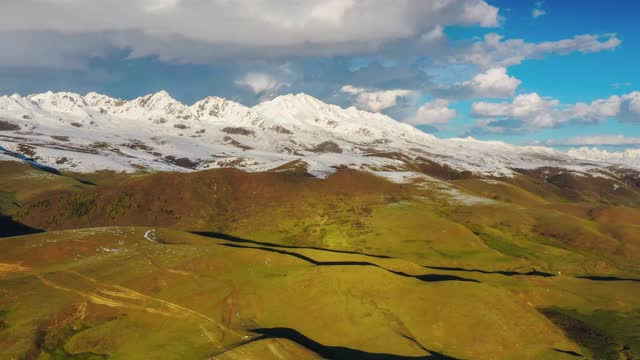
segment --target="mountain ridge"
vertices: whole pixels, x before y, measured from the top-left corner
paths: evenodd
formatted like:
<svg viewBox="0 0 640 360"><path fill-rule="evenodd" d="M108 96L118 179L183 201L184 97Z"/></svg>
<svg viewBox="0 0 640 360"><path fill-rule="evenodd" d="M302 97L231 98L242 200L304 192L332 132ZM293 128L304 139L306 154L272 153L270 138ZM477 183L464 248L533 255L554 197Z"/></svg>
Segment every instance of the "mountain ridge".
<svg viewBox="0 0 640 360"><path fill-rule="evenodd" d="M552 148L537 146L518 146L495 141L481 141L470 137L441 139L383 114L364 111L354 107L344 108L324 102L304 93L283 95L252 107L219 97L209 96L189 105L176 100L166 90L129 100L123 100L92 92L82 95L66 92L0 96L0 143L7 149L33 158L44 164L78 172L89 172L98 170L133 171L144 169L161 171L170 170L196 170L220 167L238 167L253 171L262 171L279 168L289 163L302 161L310 175L325 176L340 166L369 170L407 170L407 163L420 159L460 171L489 176L513 176L516 169L535 169L543 167L557 167L582 173L617 165L631 167L640 167L637 157L604 156L596 152L563 153ZM588 160L593 153L596 160Z"/></svg>

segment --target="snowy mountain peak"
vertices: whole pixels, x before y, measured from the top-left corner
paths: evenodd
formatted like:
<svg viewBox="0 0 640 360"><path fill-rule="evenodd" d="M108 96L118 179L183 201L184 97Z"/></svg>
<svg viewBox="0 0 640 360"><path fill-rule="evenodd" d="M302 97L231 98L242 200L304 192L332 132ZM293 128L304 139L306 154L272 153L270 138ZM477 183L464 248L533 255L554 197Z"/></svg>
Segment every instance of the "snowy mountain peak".
<svg viewBox="0 0 640 360"><path fill-rule="evenodd" d="M248 107L239 103L227 99L211 96L203 99L193 104L190 109L198 119L205 121L225 122L235 126L263 127L264 122L261 116Z"/></svg>
<svg viewBox="0 0 640 360"><path fill-rule="evenodd" d="M91 106L100 108L105 109L109 109L113 107L118 107L122 106L126 103L124 100L120 99L113 98L108 96L93 92L91 92L85 95L85 102Z"/></svg>
<svg viewBox="0 0 640 360"><path fill-rule="evenodd" d="M321 133L330 133L341 138L364 143L375 141L392 141L396 139L423 141L434 139L435 138L409 125L401 123L383 114L362 111L352 107L345 109L336 105L328 104L309 95L303 93L280 96L270 101L264 102L252 108L266 118L272 118L293 127L308 129L315 129Z"/></svg>
<svg viewBox="0 0 640 360"><path fill-rule="evenodd" d="M270 101L275 102L285 102L301 104L309 104L328 105L328 104L312 96L305 93L291 93L289 94L281 95Z"/></svg>
<svg viewBox="0 0 640 360"><path fill-rule="evenodd" d="M0 97L0 146L15 152L28 145L31 156L48 165L80 171L89 171L105 169L131 171L143 167L157 170L196 169L229 166L236 166L256 170L267 170L297 161L306 162L310 173L325 176L339 166L348 166L363 169L402 169L407 164L399 160L374 154L394 154L413 161L427 160L454 169L495 176L511 176L515 169L530 169L542 167L560 167L577 171L586 171L616 164L640 167L640 153L630 151L624 154L582 150L566 154L547 147L525 147L496 142L481 141L472 138L440 139L382 114L328 104L304 93L284 95L250 108L236 102L218 97L207 97L189 106L177 101L164 90L128 101L92 92L84 96L66 92L36 94L23 97L16 95Z"/></svg>
<svg viewBox="0 0 640 360"><path fill-rule="evenodd" d="M180 103L168 94L169 93L164 90L153 94L149 94L138 98L133 101L143 108L152 109L162 109L174 106L178 104L184 106L184 104Z"/></svg>
<svg viewBox="0 0 640 360"><path fill-rule="evenodd" d="M14 94L10 96L0 96L0 116L2 112L13 113L21 113L21 116L27 116L31 113L33 108L39 108L39 105L35 102L28 98L23 97L17 94Z"/></svg>
<svg viewBox="0 0 640 360"><path fill-rule="evenodd" d="M271 107L277 107L290 112L301 112L318 111L323 109L327 110L335 106L326 103L312 96L302 93L295 94L291 94L283 95L262 103L257 106L262 108Z"/></svg>
<svg viewBox="0 0 640 360"><path fill-rule="evenodd" d="M218 118L222 117L227 107L237 105L241 107L247 108L240 104L235 103L235 105L232 101L222 98L213 96L209 96L195 103L191 107L192 111L196 112L197 116L202 118L207 117L211 117Z"/></svg>
<svg viewBox="0 0 640 360"><path fill-rule="evenodd" d="M59 92L55 93L51 92L45 92L47 93L29 95L28 98L38 103L42 107L47 109L62 110L62 111L76 109L88 106L84 98L79 94L67 92Z"/></svg>
<svg viewBox="0 0 640 360"><path fill-rule="evenodd" d="M570 149L567 154L576 158L591 160L595 160L614 164L640 167L640 149L629 149L618 152L612 152L605 150L597 149L599 148L579 147L581 148Z"/></svg>
<svg viewBox="0 0 640 360"><path fill-rule="evenodd" d="M194 105L197 104L208 104L224 102L230 102L231 100L215 96L208 96L196 102Z"/></svg>
<svg viewBox="0 0 640 360"><path fill-rule="evenodd" d="M164 122L169 120L176 121L189 120L195 118L189 107L171 97L166 91L161 91L156 93L146 95L124 103L120 106L107 109L107 112L114 114L119 114L123 116L154 120Z"/></svg>
<svg viewBox="0 0 640 360"><path fill-rule="evenodd" d="M89 106L85 100L84 97L78 94L69 92L58 92L54 93L50 91L42 94L33 94L26 97L37 105L37 106L23 102L21 103L27 110L31 110L37 112L41 109L51 112L61 114L68 114L78 116L84 116L88 115L86 111Z"/></svg>

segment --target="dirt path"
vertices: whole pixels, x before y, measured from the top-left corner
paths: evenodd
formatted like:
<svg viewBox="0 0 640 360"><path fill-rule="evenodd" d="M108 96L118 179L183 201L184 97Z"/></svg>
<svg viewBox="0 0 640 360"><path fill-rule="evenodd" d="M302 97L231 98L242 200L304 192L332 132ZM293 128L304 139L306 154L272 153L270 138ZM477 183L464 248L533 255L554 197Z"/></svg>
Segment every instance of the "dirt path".
<svg viewBox="0 0 640 360"><path fill-rule="evenodd" d="M246 339L251 335L234 330L227 326L200 312L166 300L146 295L123 286L107 284L96 279L74 271L63 271L66 273L78 277L96 287L91 290L83 290L64 285L51 279L45 274L21 265L0 263L0 274L18 272L28 273L37 278L40 282L49 287L61 291L70 292L82 297L96 304L114 307L137 310L174 318L194 318L200 320L204 320L207 324L212 325L221 333L218 338L223 339L225 334L230 334L242 339ZM211 342L217 346L223 346L218 339L201 324L200 327ZM68 284L76 283L69 280Z"/></svg>

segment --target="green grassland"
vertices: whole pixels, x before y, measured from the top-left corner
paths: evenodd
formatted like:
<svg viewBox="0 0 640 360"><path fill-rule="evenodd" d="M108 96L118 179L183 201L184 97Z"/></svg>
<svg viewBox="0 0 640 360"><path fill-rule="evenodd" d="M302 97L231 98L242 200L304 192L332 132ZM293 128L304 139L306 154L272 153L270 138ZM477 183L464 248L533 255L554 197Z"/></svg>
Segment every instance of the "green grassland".
<svg viewBox="0 0 640 360"><path fill-rule="evenodd" d="M640 358L640 212L635 206L637 188L628 184L624 195L580 187L580 180L563 177L543 183L531 174L514 179L423 179L411 184L396 184L367 173L342 168L327 179L310 178L305 173L284 171L249 174L231 168L186 174L166 173L49 175L17 163L0 163L2 190L0 210L15 223L48 232L0 239L0 358L17 359L616 359Z"/></svg>

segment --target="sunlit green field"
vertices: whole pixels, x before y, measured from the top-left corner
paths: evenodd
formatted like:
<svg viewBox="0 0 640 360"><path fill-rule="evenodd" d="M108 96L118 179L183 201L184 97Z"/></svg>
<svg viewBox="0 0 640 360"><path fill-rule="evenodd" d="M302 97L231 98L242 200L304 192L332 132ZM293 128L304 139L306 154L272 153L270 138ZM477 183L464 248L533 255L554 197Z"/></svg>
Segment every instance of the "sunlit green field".
<svg viewBox="0 0 640 360"><path fill-rule="evenodd" d="M325 180L288 172L248 174L235 170L217 170L190 174L78 175L54 176L9 162L0 176L2 215L29 229L0 239L0 358L15 359L597 359L635 359L640 357L640 217L638 209L612 196L586 194L580 202L553 187L524 186L524 180L449 180L424 177L410 184L396 184L367 173L343 169Z"/></svg>

